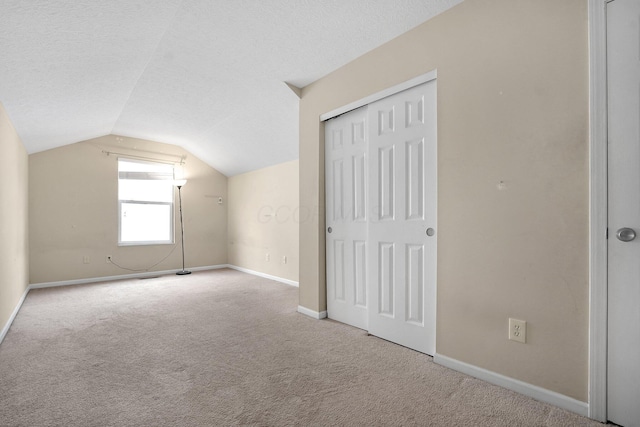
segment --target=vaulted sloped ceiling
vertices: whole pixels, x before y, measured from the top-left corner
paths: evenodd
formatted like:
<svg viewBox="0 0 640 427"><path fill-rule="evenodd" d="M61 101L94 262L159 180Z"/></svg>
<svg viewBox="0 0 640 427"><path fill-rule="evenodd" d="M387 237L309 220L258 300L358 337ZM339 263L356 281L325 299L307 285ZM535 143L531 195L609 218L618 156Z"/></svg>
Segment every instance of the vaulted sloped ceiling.
<svg viewBox="0 0 640 427"><path fill-rule="evenodd" d="M228 176L298 158L298 96L286 84L303 87L354 59L455 5L462 0L12 0L1 0L0 5L0 98L28 152L32 153L108 134L117 134L180 145Z"/></svg>

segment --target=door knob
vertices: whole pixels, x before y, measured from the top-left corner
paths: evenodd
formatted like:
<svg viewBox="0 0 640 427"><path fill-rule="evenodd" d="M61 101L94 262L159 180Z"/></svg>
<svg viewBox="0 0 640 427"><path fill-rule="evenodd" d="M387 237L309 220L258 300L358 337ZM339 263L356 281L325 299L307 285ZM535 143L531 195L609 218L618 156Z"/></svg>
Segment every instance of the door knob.
<svg viewBox="0 0 640 427"><path fill-rule="evenodd" d="M332 227L328 227L327 231L329 232L327 233L332 233Z"/></svg>
<svg viewBox="0 0 640 427"><path fill-rule="evenodd" d="M616 233L616 237L621 241L625 242L629 242L634 240L636 236L636 232L631 228L623 227L625 228L620 228Z"/></svg>

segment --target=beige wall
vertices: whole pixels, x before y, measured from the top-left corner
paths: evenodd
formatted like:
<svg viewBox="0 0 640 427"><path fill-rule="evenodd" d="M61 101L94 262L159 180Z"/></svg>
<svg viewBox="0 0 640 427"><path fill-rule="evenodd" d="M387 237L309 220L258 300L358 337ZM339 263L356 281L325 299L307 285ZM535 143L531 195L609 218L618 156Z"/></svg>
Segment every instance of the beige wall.
<svg viewBox="0 0 640 427"><path fill-rule="evenodd" d="M23 145L5 111L0 103L0 146L2 150L0 157L0 306L0 331L4 328L28 285L28 173L28 157Z"/></svg>
<svg viewBox="0 0 640 427"><path fill-rule="evenodd" d="M186 156L184 174L188 181L182 190L183 209L185 228L185 262L187 267L196 267L226 264L227 184L226 177L179 147L155 142L111 135L29 155L30 244L30 283L36 283L121 275L133 273L105 262L108 254L121 266L135 270L145 269L159 261L173 251L167 259L154 267L152 271L179 269L182 263L179 236L180 224L176 206L175 225L176 245L118 246L117 161L117 155L104 155L103 150L160 159L177 160L167 154ZM217 204L218 195L223 197L223 204ZM89 264L82 263L85 256L89 257Z"/></svg>
<svg viewBox="0 0 640 427"><path fill-rule="evenodd" d="M228 231L229 235L228 258L230 264L293 281L298 282L299 246L299 164L297 160L235 176L229 178L229 214ZM286 265L283 261L285 255L287 259Z"/></svg>
<svg viewBox="0 0 640 427"><path fill-rule="evenodd" d="M300 304L315 311L325 310L324 253L323 129L318 115L437 68L438 76L438 211L439 215L437 353L584 401L587 397L588 337L588 93L587 0L468 0L303 89L300 107L300 206L315 213L300 224ZM509 316L528 321L527 345L506 340ZM502 180L507 188L497 189Z"/></svg>

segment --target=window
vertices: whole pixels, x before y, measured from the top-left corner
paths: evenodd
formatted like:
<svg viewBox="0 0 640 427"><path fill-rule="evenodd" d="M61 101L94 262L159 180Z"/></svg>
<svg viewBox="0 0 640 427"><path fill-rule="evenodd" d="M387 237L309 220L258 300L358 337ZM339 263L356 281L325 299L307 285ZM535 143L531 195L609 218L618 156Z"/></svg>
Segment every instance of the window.
<svg viewBox="0 0 640 427"><path fill-rule="evenodd" d="M118 159L118 194L119 216L119 245L126 245L164 244L173 243L173 182L174 176L173 165L124 159Z"/></svg>

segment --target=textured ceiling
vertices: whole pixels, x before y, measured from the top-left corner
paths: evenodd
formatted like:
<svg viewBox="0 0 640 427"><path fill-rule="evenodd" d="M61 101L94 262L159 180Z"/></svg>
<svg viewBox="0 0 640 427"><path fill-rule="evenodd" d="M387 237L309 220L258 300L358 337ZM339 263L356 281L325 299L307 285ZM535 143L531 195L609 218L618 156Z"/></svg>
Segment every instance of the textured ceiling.
<svg viewBox="0 0 640 427"><path fill-rule="evenodd" d="M108 134L117 134L180 145L226 175L230 176L298 158L298 98L285 82L301 88L463 0L35 0L0 0L0 98L28 152L32 153Z"/></svg>

